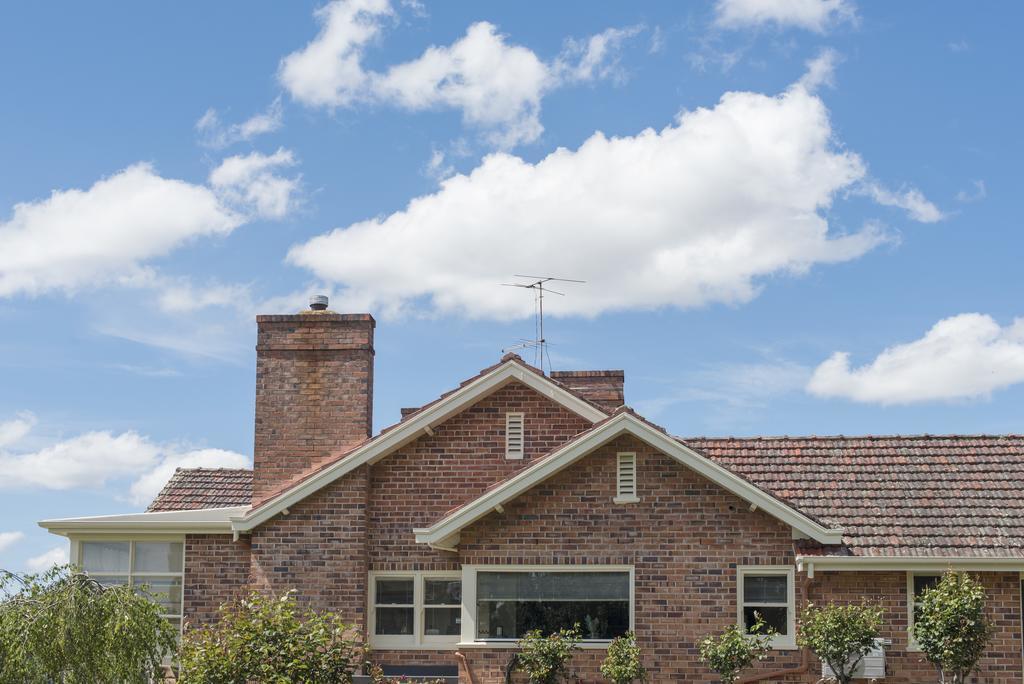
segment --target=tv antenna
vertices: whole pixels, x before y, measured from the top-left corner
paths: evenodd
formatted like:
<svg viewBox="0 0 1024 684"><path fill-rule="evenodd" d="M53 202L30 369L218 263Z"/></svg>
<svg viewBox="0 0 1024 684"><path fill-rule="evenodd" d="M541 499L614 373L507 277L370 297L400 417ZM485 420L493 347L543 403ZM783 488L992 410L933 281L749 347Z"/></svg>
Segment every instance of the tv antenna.
<svg viewBox="0 0 1024 684"><path fill-rule="evenodd" d="M552 370L548 348L549 344L545 338L544 323L544 298L547 293L565 297L565 293L550 289L546 285L551 282L582 283L587 281L547 276L541 276L514 274L514 277L527 279L532 282L520 283L502 283L501 286L522 288L534 291L535 305L535 338L531 340L522 339L519 343L501 351L505 352L523 349L534 349L534 365L543 372L546 358L548 373Z"/></svg>

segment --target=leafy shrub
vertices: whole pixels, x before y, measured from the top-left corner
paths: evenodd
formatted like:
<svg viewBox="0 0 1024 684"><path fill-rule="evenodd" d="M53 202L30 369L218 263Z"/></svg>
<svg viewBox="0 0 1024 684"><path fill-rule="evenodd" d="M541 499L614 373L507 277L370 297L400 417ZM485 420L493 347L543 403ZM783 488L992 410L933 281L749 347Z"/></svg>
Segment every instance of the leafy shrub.
<svg viewBox="0 0 1024 684"><path fill-rule="evenodd" d="M579 650L578 643L582 635L578 624L570 629L562 629L548 636L544 636L540 629L530 631L517 643L520 650L517 660L518 667L527 674L530 684L555 684L560 681L569 681L569 662L575 652Z"/></svg>
<svg viewBox="0 0 1024 684"><path fill-rule="evenodd" d="M333 613L299 610L292 591L275 598L253 592L245 598L220 608L220 619L217 623L187 630L182 639L180 655L181 681L185 684L243 684L247 682L283 684L295 682L310 684L351 684L355 673L362 670L366 662L367 650L359 633Z"/></svg>
<svg viewBox="0 0 1024 684"><path fill-rule="evenodd" d="M699 644L699 657L701 661L720 676L722 684L734 684L739 678L741 672L757 661L763 660L771 649L773 630L765 625L759 614L756 622L752 627L750 633L738 625L731 625L718 635L708 635Z"/></svg>
<svg viewBox="0 0 1024 684"><path fill-rule="evenodd" d="M128 586L105 587L72 566L59 566L41 574L23 576L0 570L0 682L83 684L102 682L142 683L159 678L163 657L176 649L177 630L160 616L161 608L146 595L141 595Z"/></svg>
<svg viewBox="0 0 1024 684"><path fill-rule="evenodd" d="M646 681L647 673L640 660L640 650L633 632L628 633L613 640L609 646L607 656L600 668L601 674L614 684L630 684L636 681Z"/></svg>
<svg viewBox="0 0 1024 684"><path fill-rule="evenodd" d="M882 608L867 604L836 605L831 603L824 607L807 606L800 617L798 643L809 649L833 671L835 680L841 684L847 684L853 681L853 675L859 662L874 647L882 617Z"/></svg>
<svg viewBox="0 0 1024 684"><path fill-rule="evenodd" d="M992 628L984 614L986 596L983 586L966 573L947 572L936 586L925 590L917 602L918 611L914 626L914 636L918 646L937 669L942 683L962 684L976 667L992 634Z"/></svg>

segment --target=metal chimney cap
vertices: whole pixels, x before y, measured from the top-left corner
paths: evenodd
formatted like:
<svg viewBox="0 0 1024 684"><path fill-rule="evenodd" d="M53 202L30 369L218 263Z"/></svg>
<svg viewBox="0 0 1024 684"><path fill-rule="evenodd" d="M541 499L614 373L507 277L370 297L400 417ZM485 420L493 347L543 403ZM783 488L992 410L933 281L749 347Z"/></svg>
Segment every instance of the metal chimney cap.
<svg viewBox="0 0 1024 684"><path fill-rule="evenodd" d="M325 295L312 295L309 300L309 306L311 310L318 311L322 311L328 309L328 297Z"/></svg>

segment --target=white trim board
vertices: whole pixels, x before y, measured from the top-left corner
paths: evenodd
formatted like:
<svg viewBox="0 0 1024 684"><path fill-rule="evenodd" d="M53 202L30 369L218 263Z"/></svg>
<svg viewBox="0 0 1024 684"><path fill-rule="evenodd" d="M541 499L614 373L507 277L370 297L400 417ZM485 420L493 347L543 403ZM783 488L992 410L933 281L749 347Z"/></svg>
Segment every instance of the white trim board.
<svg viewBox="0 0 1024 684"><path fill-rule="evenodd" d="M231 534L231 518L242 514L249 508L246 506L111 515L45 520L37 524L52 533L63 536L97 534L131 534L148 533L155 534L218 533Z"/></svg>
<svg viewBox="0 0 1024 684"><path fill-rule="evenodd" d="M872 557L854 556L814 556L798 555L796 559L798 570L807 572L808 576L813 578L816 571L911 571L925 573L933 571L940 574L948 569L1001 572L1024 571L1024 558L1016 557L1001 557L903 556Z"/></svg>
<svg viewBox="0 0 1024 684"><path fill-rule="evenodd" d="M547 378L525 367L517 360L508 360L405 421L365 443L346 456L259 507L232 519L232 530L239 532L249 531L344 475L365 464L372 464L421 436L486 396L513 382L519 382L560 404L567 409L594 423L606 418L607 414Z"/></svg>
<svg viewBox="0 0 1024 684"><path fill-rule="evenodd" d="M413 529L417 542L436 548L454 550L461 530L511 501L532 487L546 480L606 443L623 434L630 434L788 525L797 532L823 544L838 544L842 542L842 530L828 528L761 490L755 486L629 413L623 411L579 438L533 464L505 482L430 527Z"/></svg>

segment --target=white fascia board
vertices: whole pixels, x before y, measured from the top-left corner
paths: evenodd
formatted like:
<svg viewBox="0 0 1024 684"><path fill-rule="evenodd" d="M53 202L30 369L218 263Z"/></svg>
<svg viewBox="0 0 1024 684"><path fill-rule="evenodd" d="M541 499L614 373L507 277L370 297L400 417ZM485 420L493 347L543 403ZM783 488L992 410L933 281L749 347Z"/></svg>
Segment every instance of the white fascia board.
<svg viewBox="0 0 1024 684"><path fill-rule="evenodd" d="M38 522L39 526L52 533L64 536L75 534L157 533L161 534L176 533L231 533L231 518L244 514L248 506L216 508L97 516L46 520Z"/></svg>
<svg viewBox="0 0 1024 684"><path fill-rule="evenodd" d="M990 557L910 556L867 557L855 556L818 556L806 555L797 557L798 568L805 569L808 573L834 571L933 571L941 573L947 570L999 571L1024 571L1024 558L1016 557Z"/></svg>
<svg viewBox="0 0 1024 684"><path fill-rule="evenodd" d="M547 379L513 361L507 362L455 391L411 418L366 443L347 456L277 497L266 505L232 519L232 530L239 532L249 531L332 482L364 464L371 464L418 438L427 430L449 419L480 399L512 382L518 381L593 423L607 418L607 414Z"/></svg>
<svg viewBox="0 0 1024 684"><path fill-rule="evenodd" d="M842 530L827 528L689 448L680 442L627 413L621 413L583 437L524 470L500 486L486 493L464 509L428 528L413 529L417 542L430 545L449 537L572 464L587 454L621 434L629 433L705 477L787 524L802 534L825 544L837 544L842 542Z"/></svg>

